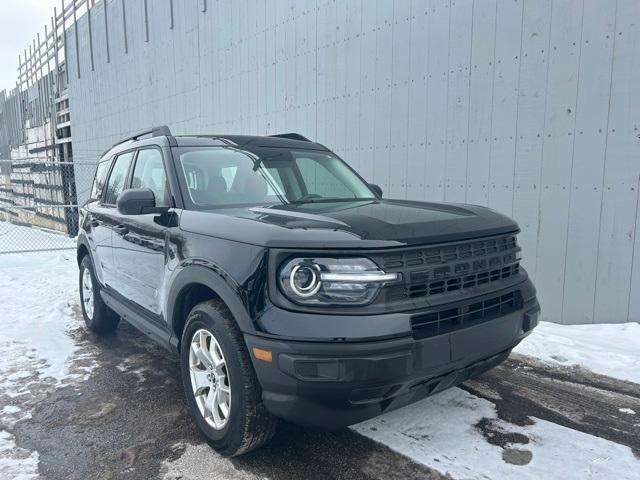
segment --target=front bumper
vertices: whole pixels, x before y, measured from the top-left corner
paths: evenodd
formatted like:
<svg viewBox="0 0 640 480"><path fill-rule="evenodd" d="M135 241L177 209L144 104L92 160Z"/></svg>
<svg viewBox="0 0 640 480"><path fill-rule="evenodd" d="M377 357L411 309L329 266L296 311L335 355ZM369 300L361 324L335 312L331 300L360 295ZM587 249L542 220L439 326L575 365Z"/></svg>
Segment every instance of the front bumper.
<svg viewBox="0 0 640 480"><path fill-rule="evenodd" d="M272 363L251 358L263 390L263 399L267 408L272 414L295 423L321 428L335 429L353 424L414 402L481 374L506 359L510 352L538 324L539 306L534 296L527 299L519 309L486 322L444 334L418 340L408 336L378 341L361 341L307 342L284 340L245 334L245 339L250 352L256 347L272 352Z"/></svg>

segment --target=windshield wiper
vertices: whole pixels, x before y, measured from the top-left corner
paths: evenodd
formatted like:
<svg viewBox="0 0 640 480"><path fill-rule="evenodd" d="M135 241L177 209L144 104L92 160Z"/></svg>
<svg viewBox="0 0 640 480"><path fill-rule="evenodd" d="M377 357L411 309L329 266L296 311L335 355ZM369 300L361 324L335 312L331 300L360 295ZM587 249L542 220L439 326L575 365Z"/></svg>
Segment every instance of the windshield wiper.
<svg viewBox="0 0 640 480"><path fill-rule="evenodd" d="M303 200L301 199L290 201L291 204L318 203L344 202L363 201L371 201L376 199L372 197L370 198L359 198L355 197L353 198L329 198L309 199Z"/></svg>

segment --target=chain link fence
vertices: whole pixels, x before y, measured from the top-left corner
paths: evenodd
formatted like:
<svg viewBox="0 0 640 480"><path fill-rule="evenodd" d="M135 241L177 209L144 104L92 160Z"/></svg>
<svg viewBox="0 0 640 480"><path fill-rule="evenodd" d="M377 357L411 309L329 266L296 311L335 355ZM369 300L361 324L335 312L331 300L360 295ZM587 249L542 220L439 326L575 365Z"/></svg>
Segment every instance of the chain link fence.
<svg viewBox="0 0 640 480"><path fill-rule="evenodd" d="M26 158L7 160L0 160L0 254L69 249L75 248L75 237L78 231L78 221L79 205L88 197L92 179L96 166L95 157L70 162Z"/></svg>

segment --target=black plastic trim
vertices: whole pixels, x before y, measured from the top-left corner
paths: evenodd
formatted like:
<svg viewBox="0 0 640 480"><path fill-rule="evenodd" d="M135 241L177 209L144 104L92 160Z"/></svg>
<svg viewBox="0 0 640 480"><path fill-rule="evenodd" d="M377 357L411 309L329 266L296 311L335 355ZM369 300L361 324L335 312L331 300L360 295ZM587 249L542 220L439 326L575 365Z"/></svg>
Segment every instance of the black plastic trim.
<svg viewBox="0 0 640 480"><path fill-rule="evenodd" d="M102 288L100 292L103 300L107 305L110 308L120 315L123 319L140 331L151 338L167 350L173 353L177 352L176 348L170 341L171 336L170 332L159 323L149 318L148 316L138 312L127 303L118 299L115 295Z"/></svg>

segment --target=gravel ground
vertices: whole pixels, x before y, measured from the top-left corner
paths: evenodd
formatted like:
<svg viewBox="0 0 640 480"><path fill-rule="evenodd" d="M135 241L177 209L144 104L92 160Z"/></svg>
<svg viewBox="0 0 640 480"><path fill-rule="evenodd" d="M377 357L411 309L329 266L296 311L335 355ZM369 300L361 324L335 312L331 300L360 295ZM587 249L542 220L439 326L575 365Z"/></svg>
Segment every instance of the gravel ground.
<svg viewBox="0 0 640 480"><path fill-rule="evenodd" d="M184 403L177 360L124 323L115 336L100 338L80 330L75 333L80 344L94 346L96 365L87 381L47 392L35 402L31 418L17 423L13 430L18 446L39 453L39 471L45 478L56 479L146 479L158 478L177 479L214 478L237 479L267 478L277 479L302 478L309 479L439 479L447 477L426 468L387 448L348 429L328 433L304 429L293 425L283 424L274 439L266 448L239 458L225 459L214 453L202 440L192 422ZM22 398L14 398L11 402L20 405Z"/></svg>

